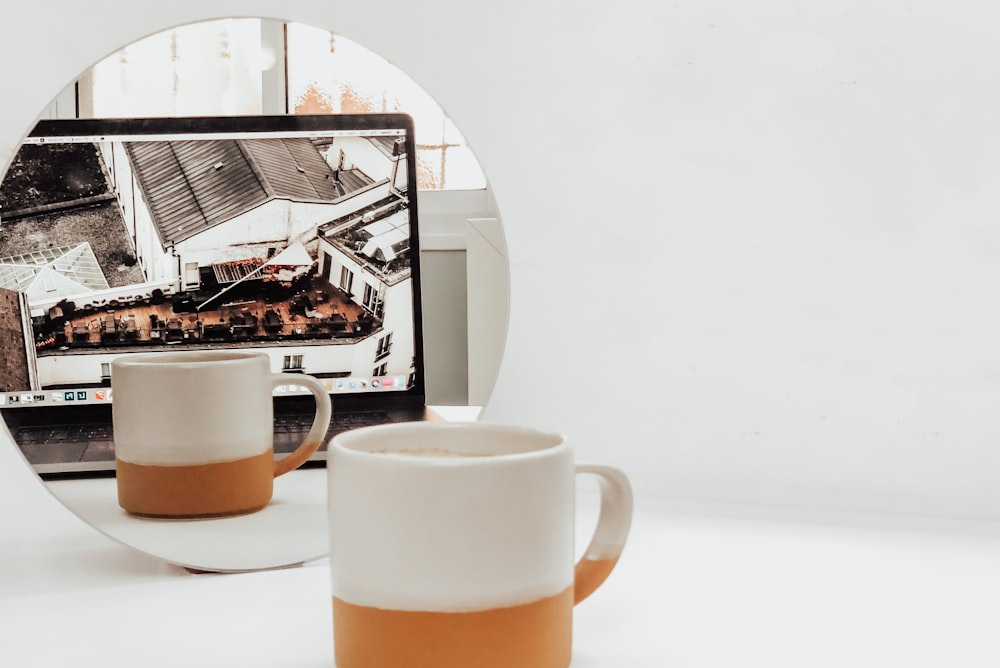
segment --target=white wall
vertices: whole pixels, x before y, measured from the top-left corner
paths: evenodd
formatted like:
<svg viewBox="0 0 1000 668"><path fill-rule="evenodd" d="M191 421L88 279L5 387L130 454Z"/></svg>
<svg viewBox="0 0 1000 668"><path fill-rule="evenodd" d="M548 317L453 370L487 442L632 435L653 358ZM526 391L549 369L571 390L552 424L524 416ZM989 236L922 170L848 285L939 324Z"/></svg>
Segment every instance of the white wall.
<svg viewBox="0 0 1000 668"><path fill-rule="evenodd" d="M424 354L427 371L426 392L429 403L436 405L463 405L484 399L482 392L472 397L470 372L477 366L476 360L469 359L472 333L467 318L475 312L472 304L465 303L468 297L466 263L467 220L496 216L496 206L488 191L475 191L418 191L418 207L420 224L422 304L424 327ZM501 345L506 335L506 314L493 336ZM504 274L503 285L496 287L504 294L507 290L507 280ZM494 368L489 383L491 390L497 373Z"/></svg>
<svg viewBox="0 0 1000 668"><path fill-rule="evenodd" d="M470 372L472 361L469 357L470 329L468 324L467 287L465 250L431 250L421 251L422 291L422 307L424 326L423 349L426 369L425 390L428 402L432 405L468 405L473 399L469 392ZM501 337L507 326L504 321L500 333Z"/></svg>
<svg viewBox="0 0 1000 668"><path fill-rule="evenodd" d="M60 1L18 5L16 15L0 23L0 51L5 67L0 149L3 162L40 109L84 68L124 43L169 25L228 14L278 16L335 30L389 58L433 94L463 131L487 172L504 223L511 260L511 321L506 353L487 419L533 424L570 433L584 458L616 462L629 470L640 492L1000 518L1000 415L996 385L1000 372L1000 317L991 305L1000 277L1000 229L995 222L1000 196L1000 88L996 84L1000 45L994 35L1000 8L984 2L937 3L896 0L836 3L626 0L618 3L514 0L486 5L450 0L383 4L214 0L154 5L96 0L85 5ZM627 229L638 241L634 250L606 260L609 233ZM597 306L622 316L610 337L590 326ZM619 271L632 275L635 289L622 298L600 276ZM603 263L588 283L580 277Z"/></svg>

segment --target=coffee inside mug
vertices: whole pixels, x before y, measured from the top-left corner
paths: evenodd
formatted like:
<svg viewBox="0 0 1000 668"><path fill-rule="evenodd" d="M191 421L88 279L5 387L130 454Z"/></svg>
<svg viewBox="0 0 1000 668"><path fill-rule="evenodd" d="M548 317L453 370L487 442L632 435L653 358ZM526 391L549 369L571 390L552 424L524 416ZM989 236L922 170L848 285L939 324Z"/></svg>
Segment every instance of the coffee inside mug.
<svg viewBox="0 0 1000 668"><path fill-rule="evenodd" d="M492 427L471 432L459 424L435 424L430 430L399 430L379 428L378 438L369 440L364 429L355 434L345 434L338 442L348 449L375 455L387 455L404 457L447 458L490 458L541 452L560 445L564 441L561 436L518 427Z"/></svg>

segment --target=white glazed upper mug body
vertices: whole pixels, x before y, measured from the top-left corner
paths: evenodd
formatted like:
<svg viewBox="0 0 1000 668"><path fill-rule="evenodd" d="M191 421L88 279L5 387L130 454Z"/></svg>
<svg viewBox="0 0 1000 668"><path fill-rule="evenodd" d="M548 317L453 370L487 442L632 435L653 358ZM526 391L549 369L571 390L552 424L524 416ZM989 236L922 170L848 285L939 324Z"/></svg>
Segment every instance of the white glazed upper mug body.
<svg viewBox="0 0 1000 668"><path fill-rule="evenodd" d="M113 415L116 457L130 463L156 465L200 464L229 461L262 454L272 448L273 440L271 385L269 358L263 353L193 351L122 356L112 362Z"/></svg>
<svg viewBox="0 0 1000 668"><path fill-rule="evenodd" d="M355 605L402 610L457 612L524 604L564 592L573 585L574 467L572 450L562 437L515 428L465 429L463 425L424 425L414 424L358 430L337 436L330 448L329 475L332 587L334 596ZM448 451L489 456L430 457L367 452L356 450Z"/></svg>

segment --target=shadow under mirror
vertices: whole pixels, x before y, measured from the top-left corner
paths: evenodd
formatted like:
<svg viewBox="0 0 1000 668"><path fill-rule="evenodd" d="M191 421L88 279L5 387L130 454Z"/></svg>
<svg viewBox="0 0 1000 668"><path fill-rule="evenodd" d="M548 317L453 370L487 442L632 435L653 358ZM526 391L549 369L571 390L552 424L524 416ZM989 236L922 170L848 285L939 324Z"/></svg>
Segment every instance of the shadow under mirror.
<svg viewBox="0 0 1000 668"><path fill-rule="evenodd" d="M326 437L361 425L440 418L429 405L484 401L495 379L506 326L506 272L502 236L483 174L460 133L427 93L388 62L345 38L312 27L260 19L229 19L189 25L158 33L124 48L92 68L55 100L16 153L0 185L0 410L14 443L54 496L79 517L115 540L173 563L199 570L232 571L286 567L325 556L327 545L325 444L298 469L274 479L272 500L260 511L234 517L173 520L142 518L119 507L113 420L113 361L133 354L235 349L266 354L271 372L289 374L272 392L273 450L278 460L297 448L310 430L316 402L294 378L315 377L330 396L334 412ZM150 441L169 441L189 416L149 422ZM219 390L186 386L197 402L210 407L222 401ZM469 270L465 275L464 241L436 248L422 240L469 235ZM469 305L446 288L467 280ZM479 296L491 300L492 319L479 318ZM434 331L459 321L470 323L468 330ZM163 385L151 383L145 391L153 398Z"/></svg>

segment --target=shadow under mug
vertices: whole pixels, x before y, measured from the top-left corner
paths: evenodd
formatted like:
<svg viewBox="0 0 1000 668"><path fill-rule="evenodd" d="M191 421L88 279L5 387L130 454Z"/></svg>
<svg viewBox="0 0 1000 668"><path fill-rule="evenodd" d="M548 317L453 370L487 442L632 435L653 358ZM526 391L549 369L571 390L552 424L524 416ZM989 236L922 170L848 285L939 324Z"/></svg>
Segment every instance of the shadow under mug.
<svg viewBox="0 0 1000 668"><path fill-rule="evenodd" d="M575 464L570 444L561 436L522 428L469 423L410 423L363 428L336 435L328 448L330 559L335 657L338 668L567 668L571 662L572 608L600 586L616 564L628 534L633 513L630 482L620 470L606 466ZM601 508L594 534L582 558L574 566L575 474L596 474L601 486Z"/></svg>
<svg viewBox="0 0 1000 668"><path fill-rule="evenodd" d="M325 387L312 376L270 372L270 358L264 353L213 350L127 355L112 360L112 405L118 505L135 516L162 518L203 518L247 514L264 508L271 501L274 478L301 466L322 444L332 415L331 401ZM306 388L316 397L316 413L310 430L302 444L283 459L275 460L273 449L273 389L281 384Z"/></svg>

